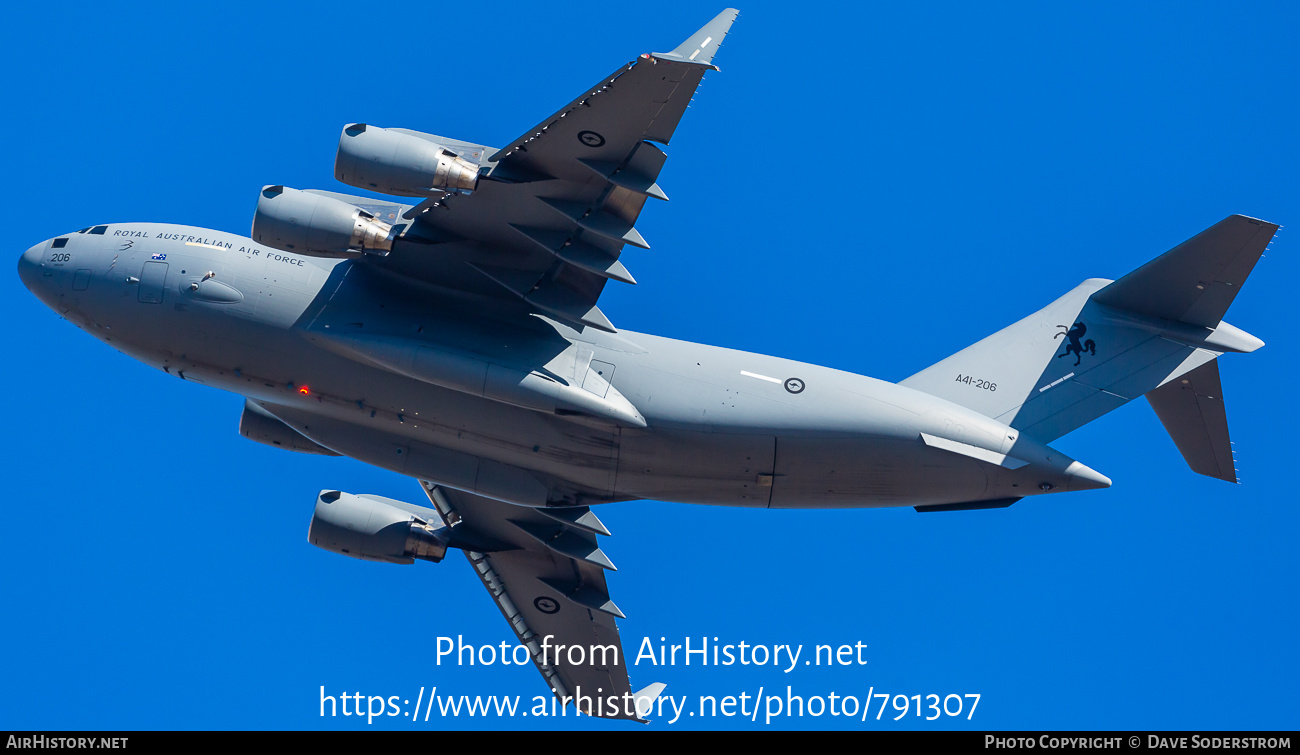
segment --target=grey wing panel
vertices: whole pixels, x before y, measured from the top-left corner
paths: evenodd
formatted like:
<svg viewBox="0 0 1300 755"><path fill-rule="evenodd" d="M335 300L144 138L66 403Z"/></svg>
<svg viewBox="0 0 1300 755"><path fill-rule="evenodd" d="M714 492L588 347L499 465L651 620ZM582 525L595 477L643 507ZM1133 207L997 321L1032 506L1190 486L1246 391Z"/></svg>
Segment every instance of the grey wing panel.
<svg viewBox="0 0 1300 755"><path fill-rule="evenodd" d="M552 515L420 481L428 497L454 531L494 547L484 552L465 550L469 562L554 693L565 704L568 698L577 698L585 713L601 717L641 720L622 707L611 706L608 698L615 697L621 706L631 692L624 653L614 618L623 616L610 600L601 562L613 567L595 544L596 532L607 532L594 515L584 509L566 509Z"/></svg>
<svg viewBox="0 0 1300 755"><path fill-rule="evenodd" d="M657 57L691 61L706 64L710 63L717 50L740 12L734 8L727 8L671 52L657 54Z"/></svg>
<svg viewBox="0 0 1300 755"><path fill-rule="evenodd" d="M645 54L612 74L596 86L489 158L493 161L513 162L556 177L573 173L573 160L619 163L628 158L643 138L667 144L705 69L713 68L712 59L738 13L735 9L726 9L670 53Z"/></svg>
<svg viewBox="0 0 1300 755"><path fill-rule="evenodd" d="M481 175L473 193L447 195L427 200L405 214L412 222L389 256L364 262L444 287L520 300L527 308L578 326L614 332L615 328L596 305L607 281L636 282L620 259L625 245L650 248L635 226L647 198L668 199L656 182L667 157L653 142L667 143L680 120L735 13L723 13L689 39L690 51L642 56L618 69L572 102L488 158L489 171Z"/></svg>
<svg viewBox="0 0 1300 755"><path fill-rule="evenodd" d="M1114 282L1094 295L1093 299L1099 303L1146 316L1212 328L1218 325L1246 279L1278 229L1278 225L1240 215L1234 214Z"/></svg>
<svg viewBox="0 0 1300 755"><path fill-rule="evenodd" d="M1211 361L1173 380L1146 394L1148 401L1192 470L1200 474L1235 483L1237 479L1217 361Z"/></svg>

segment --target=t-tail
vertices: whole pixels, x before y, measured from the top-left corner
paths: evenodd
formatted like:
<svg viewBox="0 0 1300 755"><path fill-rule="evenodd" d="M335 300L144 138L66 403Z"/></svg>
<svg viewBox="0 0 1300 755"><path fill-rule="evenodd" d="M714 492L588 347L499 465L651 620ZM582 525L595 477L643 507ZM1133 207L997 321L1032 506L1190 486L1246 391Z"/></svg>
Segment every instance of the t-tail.
<svg viewBox="0 0 1300 755"><path fill-rule="evenodd" d="M1280 226L1234 214L1118 280L1090 279L1034 314L904 380L901 384L955 402L1001 421L1038 440L1049 442L1140 396L1144 395L1194 472L1236 483L1237 479L1216 358L1227 352L1250 353L1264 345L1259 339L1223 321L1225 312Z"/></svg>

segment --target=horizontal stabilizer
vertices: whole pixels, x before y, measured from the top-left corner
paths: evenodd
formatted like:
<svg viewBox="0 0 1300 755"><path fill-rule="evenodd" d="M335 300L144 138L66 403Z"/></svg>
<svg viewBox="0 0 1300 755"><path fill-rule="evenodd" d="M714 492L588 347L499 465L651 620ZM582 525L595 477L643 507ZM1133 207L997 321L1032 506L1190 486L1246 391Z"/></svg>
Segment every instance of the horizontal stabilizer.
<svg viewBox="0 0 1300 755"><path fill-rule="evenodd" d="M1200 474L1235 483L1237 478L1228 428L1217 361L1211 361L1146 394L1149 403L1192 470Z"/></svg>
<svg viewBox="0 0 1300 755"><path fill-rule="evenodd" d="M1240 215L1232 215L1112 283L1092 296L1097 303L1146 316L1211 328L1219 324L1246 279L1278 229L1278 225Z"/></svg>

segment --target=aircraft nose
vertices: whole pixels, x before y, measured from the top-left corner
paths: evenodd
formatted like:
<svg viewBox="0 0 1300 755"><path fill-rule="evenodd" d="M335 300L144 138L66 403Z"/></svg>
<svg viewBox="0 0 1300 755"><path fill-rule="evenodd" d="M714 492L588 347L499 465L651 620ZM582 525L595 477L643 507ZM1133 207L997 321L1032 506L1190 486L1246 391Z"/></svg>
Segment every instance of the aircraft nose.
<svg viewBox="0 0 1300 755"><path fill-rule="evenodd" d="M41 250L45 244L38 244L25 251L18 262L18 273L20 278L29 291L36 293L36 286L40 276L40 264Z"/></svg>

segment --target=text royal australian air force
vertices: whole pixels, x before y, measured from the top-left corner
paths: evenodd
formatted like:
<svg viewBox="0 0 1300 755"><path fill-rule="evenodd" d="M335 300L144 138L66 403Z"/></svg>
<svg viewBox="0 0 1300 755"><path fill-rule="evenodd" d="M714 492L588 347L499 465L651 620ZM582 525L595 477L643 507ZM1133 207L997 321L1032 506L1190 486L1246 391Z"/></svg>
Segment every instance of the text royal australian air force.
<svg viewBox="0 0 1300 755"><path fill-rule="evenodd" d="M188 251L199 249L227 250L240 253L249 258L264 258L271 261L302 267L305 263L305 258L295 255L285 253L248 243L243 239L239 239L240 243L231 242L223 238L207 235L197 235L181 232L173 227L160 231L128 226L114 228L108 236L130 240L122 243L133 245L137 239L148 239L154 242L165 242L183 247L189 247Z"/></svg>

